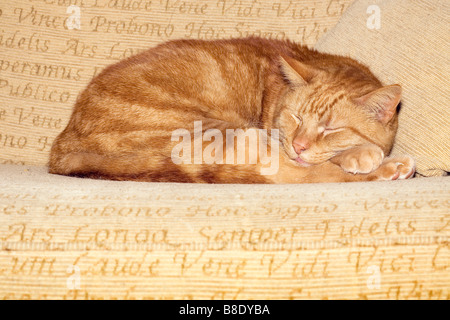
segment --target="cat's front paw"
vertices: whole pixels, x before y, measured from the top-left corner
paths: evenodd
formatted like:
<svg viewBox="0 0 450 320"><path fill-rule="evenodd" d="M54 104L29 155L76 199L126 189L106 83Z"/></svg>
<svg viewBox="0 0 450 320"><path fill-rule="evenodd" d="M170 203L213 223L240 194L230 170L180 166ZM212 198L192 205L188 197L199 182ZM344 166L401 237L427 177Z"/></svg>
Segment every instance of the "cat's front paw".
<svg viewBox="0 0 450 320"><path fill-rule="evenodd" d="M337 164L339 164L344 171L355 174L359 173L366 174L372 172L378 168L381 164L384 158L384 154L382 150L378 146L374 145L363 145L345 151L340 154L331 160Z"/></svg>
<svg viewBox="0 0 450 320"><path fill-rule="evenodd" d="M411 157L407 156L400 157L386 158L376 171L370 174L368 180L373 180L380 181L391 180L406 179L410 178L414 175L415 171L415 162Z"/></svg>

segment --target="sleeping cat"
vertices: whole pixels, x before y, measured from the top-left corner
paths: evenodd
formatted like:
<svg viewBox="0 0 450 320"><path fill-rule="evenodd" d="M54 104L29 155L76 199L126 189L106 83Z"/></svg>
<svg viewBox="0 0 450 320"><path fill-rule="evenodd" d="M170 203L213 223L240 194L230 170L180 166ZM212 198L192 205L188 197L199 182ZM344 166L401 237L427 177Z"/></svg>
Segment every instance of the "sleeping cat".
<svg viewBox="0 0 450 320"><path fill-rule="evenodd" d="M226 183L307 183L406 179L414 174L414 161L408 156L388 158L397 129L397 109L401 96L401 87L397 85L383 86L367 67L349 58L321 53L290 41L282 41L251 37L252 38L207 41L197 40L178 40L165 43L110 66L97 75L79 96L67 127L55 140L50 154L49 173L106 179L164 182ZM261 172L269 167L267 156L277 161L275 170ZM180 137L188 143L187 148L180 148ZM244 143L227 143L243 137ZM215 161L206 161L202 154L211 156ZM181 130L189 135L173 136ZM243 161L239 162L236 156L240 151ZM230 138L227 134L233 130L237 134ZM251 141L252 134L257 140Z"/></svg>

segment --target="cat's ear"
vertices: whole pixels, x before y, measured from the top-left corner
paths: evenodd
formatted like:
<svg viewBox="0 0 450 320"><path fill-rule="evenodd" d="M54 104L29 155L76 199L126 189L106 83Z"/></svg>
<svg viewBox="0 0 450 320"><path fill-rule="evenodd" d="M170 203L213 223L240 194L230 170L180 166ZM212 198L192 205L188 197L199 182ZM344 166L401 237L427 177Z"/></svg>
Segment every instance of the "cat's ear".
<svg viewBox="0 0 450 320"><path fill-rule="evenodd" d="M386 124L390 121L395 114L396 110L401 98L402 89L400 85L395 84L380 88L353 100L357 105L368 107L371 111L375 113L376 117L381 123Z"/></svg>
<svg viewBox="0 0 450 320"><path fill-rule="evenodd" d="M317 71L311 67L295 59L285 56L284 57L280 56L280 69L283 76L286 81L291 85L295 87L304 85L308 83L317 75Z"/></svg>

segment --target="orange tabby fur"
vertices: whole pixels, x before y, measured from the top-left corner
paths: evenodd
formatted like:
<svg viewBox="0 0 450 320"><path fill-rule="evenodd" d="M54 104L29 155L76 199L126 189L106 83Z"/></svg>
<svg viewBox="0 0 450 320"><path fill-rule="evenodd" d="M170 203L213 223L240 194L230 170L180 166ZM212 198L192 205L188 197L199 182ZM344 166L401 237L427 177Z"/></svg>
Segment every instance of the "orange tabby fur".
<svg viewBox="0 0 450 320"><path fill-rule="evenodd" d="M402 89L397 85L383 87L368 68L349 58L320 53L289 41L270 40L259 38L247 38L215 41L181 40L168 42L108 67L90 82L78 98L68 125L55 141L51 151L49 169L51 173L120 180L171 182L242 183L296 183L408 179L414 172L414 162L410 157L384 158L389 154L397 128L397 109ZM279 171L270 175L262 175L260 169L266 166L259 160L255 165L248 162L251 151L247 150L245 164L174 164L170 154L178 141L171 141L172 132L182 127L192 131L194 121L202 121L202 130L217 129L225 134L226 129L242 129L247 132L265 129L279 129ZM224 146L221 156L225 159L228 149Z"/></svg>

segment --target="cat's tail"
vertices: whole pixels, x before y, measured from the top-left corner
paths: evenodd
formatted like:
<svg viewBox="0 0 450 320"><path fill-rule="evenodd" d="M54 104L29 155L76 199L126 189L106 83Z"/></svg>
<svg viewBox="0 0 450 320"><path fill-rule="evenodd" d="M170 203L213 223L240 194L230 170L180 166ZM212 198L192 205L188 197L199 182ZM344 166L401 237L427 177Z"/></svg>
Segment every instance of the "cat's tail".
<svg viewBox="0 0 450 320"><path fill-rule="evenodd" d="M271 179L261 175L263 165L272 168L272 162L265 164L260 163L260 139L267 139L256 132L246 140L247 131L252 129L238 131L230 140L236 139L241 142L232 143L228 146L228 139L225 143L214 145L214 157L211 150L205 150L211 146L200 144L200 151L196 150L195 132L194 138L183 140L181 153L184 156L180 159L176 148L180 147L180 141L173 141L171 137L162 139L158 136L154 138L146 136L142 139L136 139L136 133L131 133L127 135L121 134L120 139L105 140L103 136L95 136L82 139L70 132L64 132L55 140L50 153L49 172L55 174L102 179L159 182L223 183L270 183ZM270 157L277 168L278 162L276 156ZM222 136L227 140L227 129L223 129ZM196 157L199 153L202 159L199 163ZM157 148L159 140L165 142ZM184 143L188 144L190 148L184 149ZM278 147L274 153L278 155Z"/></svg>
<svg viewBox="0 0 450 320"><path fill-rule="evenodd" d="M173 163L172 159L163 155L158 154L151 157L147 154L135 155L137 154L128 155L124 154L116 155L103 155L94 153L82 152L76 152L60 156L57 161L50 161L49 168L49 173L81 177L125 181L162 182L195 183L268 183L271 181L256 173L253 165L248 166L244 165L218 165L212 164L207 166L195 165L181 165Z"/></svg>
<svg viewBox="0 0 450 320"><path fill-rule="evenodd" d="M58 159L51 159L49 165L49 172L55 174L101 179L118 180L146 181L161 182L200 182L193 178L184 170L174 165L170 158L160 155L155 155L143 154L139 155L133 154L115 154L103 155L95 153L83 152L75 152L59 156ZM148 168L155 168L154 170Z"/></svg>
<svg viewBox="0 0 450 320"><path fill-rule="evenodd" d="M106 160L104 156L98 154L85 152L73 152L75 153L70 153L53 157L50 158L49 167L49 172L54 174L69 175L81 175L90 173L94 171L106 171L99 168L106 168Z"/></svg>

